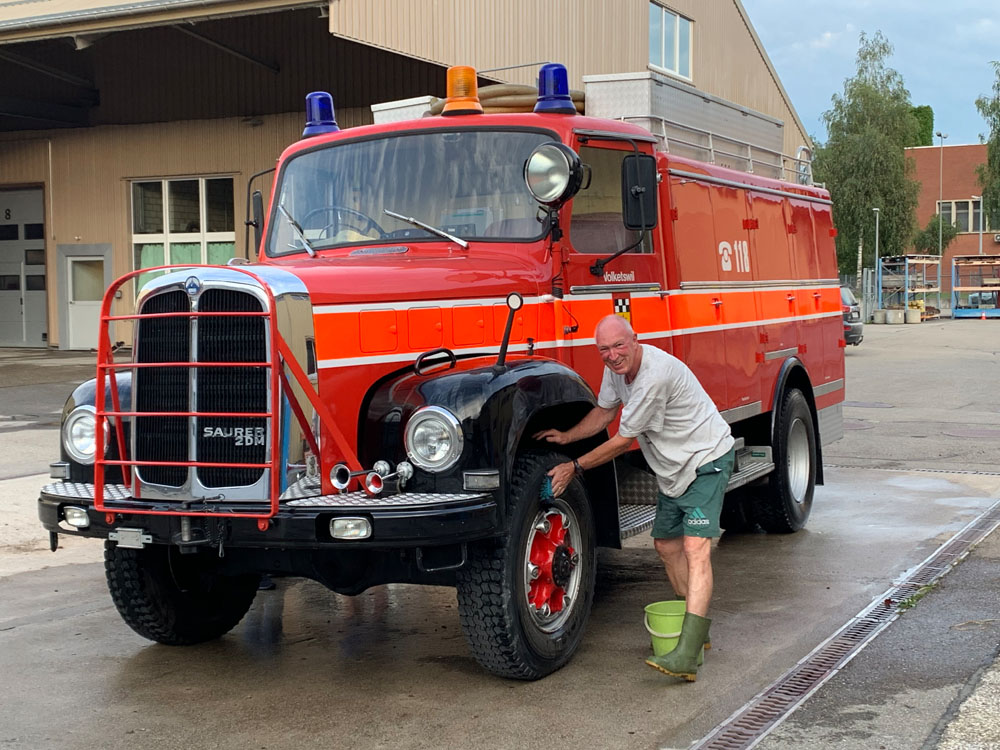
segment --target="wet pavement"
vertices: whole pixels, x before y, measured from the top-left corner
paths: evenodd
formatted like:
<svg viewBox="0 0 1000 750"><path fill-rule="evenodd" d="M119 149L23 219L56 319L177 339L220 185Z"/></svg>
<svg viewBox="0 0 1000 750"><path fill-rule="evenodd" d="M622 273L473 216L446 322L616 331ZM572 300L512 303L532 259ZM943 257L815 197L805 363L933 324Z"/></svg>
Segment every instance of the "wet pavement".
<svg viewBox="0 0 1000 750"><path fill-rule="evenodd" d="M20 560L0 582L0 747L25 748L512 748L528 747L683 748L697 740L777 678L1000 496L1000 475L955 472L1000 471L1000 439L949 434L966 430L989 430L1000 409L984 371L996 369L996 355L984 353L978 321L949 321L939 326L872 328L861 347L848 349L848 418L872 428L853 431L826 450L827 486L819 488L808 528L796 535L725 534L716 548L713 647L696 684L678 684L642 665L649 648L641 607L670 593L647 538L601 555L596 602L581 649L567 667L538 683L509 682L488 676L471 660L459 627L454 591L441 588L384 585L352 599L299 579L279 579L275 591L260 592L250 613L232 633L213 643L183 649L152 644L131 632L114 611L104 583L98 541L71 540L55 555L31 553L46 541L11 521L21 545L12 552L5 532L0 557ZM775 730L759 747L934 747L957 723L964 700L985 683L998 641L996 534ZM19 440L32 466L53 457L29 446L48 441L54 454L57 430L42 425L26 431L37 443L0 431L0 452ZM33 513L32 478L10 479L4 464L0 491L18 490L7 514ZM14 415L26 394L0 387L0 414Z"/></svg>

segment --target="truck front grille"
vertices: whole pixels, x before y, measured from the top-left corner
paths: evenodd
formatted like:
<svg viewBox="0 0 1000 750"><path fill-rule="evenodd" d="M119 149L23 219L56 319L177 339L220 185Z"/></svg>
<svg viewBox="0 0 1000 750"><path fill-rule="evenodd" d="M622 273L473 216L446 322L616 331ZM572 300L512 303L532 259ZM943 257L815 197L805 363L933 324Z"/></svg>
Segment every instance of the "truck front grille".
<svg viewBox="0 0 1000 750"><path fill-rule="evenodd" d="M189 367L152 367L136 369L133 398L137 412L190 412L190 388ZM139 319L137 333L136 361L142 363L169 362L187 362L190 358L191 325L188 317ZM185 417L137 417L135 421L135 459L142 461L187 461L189 452L189 419ZM189 296L181 290L149 297L140 312L151 314L189 311ZM185 483L188 471L182 467L141 466L136 470L143 481L155 484L178 487Z"/></svg>
<svg viewBox="0 0 1000 750"><path fill-rule="evenodd" d="M234 367L161 367L136 369L134 401L138 412L196 412L263 413L268 411L268 368ZM268 460L269 426L266 417L137 417L134 454L139 461L192 461L216 463L264 463ZM268 361L266 317L214 317L139 318L136 340L136 361L227 363ZM198 297L198 312L262 312L264 308L258 297L239 291L209 288ZM238 467L198 467L194 472L199 483L206 488L238 487L256 484L265 469ZM185 291L172 291L148 297L139 314L190 312L191 299ZM143 482L170 487L184 487L190 474L187 467L140 466L137 471Z"/></svg>
<svg viewBox="0 0 1000 750"><path fill-rule="evenodd" d="M263 368L233 367L209 367L196 370L198 411L260 413L267 412L267 371ZM267 460L266 444L267 420L262 418L214 417L197 419L197 451L200 461L218 463L261 463ZM261 317L211 317L198 320L197 358L199 362L265 362L268 358L266 347L266 319ZM259 312L264 309L257 298L241 292L212 288L201 295L199 309L204 312ZM228 487L254 484L261 477L263 469L237 468L199 468L199 478L205 487Z"/></svg>

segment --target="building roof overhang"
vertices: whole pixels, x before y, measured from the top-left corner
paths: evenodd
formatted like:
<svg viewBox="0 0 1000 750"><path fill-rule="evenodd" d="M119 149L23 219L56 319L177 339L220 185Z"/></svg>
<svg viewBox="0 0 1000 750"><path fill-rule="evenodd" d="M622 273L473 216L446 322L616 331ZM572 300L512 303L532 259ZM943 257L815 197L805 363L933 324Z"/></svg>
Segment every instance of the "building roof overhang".
<svg viewBox="0 0 1000 750"><path fill-rule="evenodd" d="M68 37L76 39L78 46L86 46L87 39L115 31L150 27L276 11L312 7L327 8L328 0L134 0L130 3L119 0L36 0L32 2L0 2L0 44Z"/></svg>

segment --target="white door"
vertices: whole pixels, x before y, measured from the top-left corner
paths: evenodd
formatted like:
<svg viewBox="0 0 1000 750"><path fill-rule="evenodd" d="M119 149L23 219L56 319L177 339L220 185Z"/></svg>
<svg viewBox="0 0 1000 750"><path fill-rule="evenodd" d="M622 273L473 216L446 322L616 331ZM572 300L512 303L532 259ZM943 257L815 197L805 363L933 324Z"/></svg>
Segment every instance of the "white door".
<svg viewBox="0 0 1000 750"><path fill-rule="evenodd" d="M46 315L44 217L42 193L41 189L0 191L0 346L46 346Z"/></svg>
<svg viewBox="0 0 1000 750"><path fill-rule="evenodd" d="M68 261L69 297L68 332L68 348L73 349L96 349L98 345L100 326L100 310L104 289L104 259L100 257L69 257Z"/></svg>

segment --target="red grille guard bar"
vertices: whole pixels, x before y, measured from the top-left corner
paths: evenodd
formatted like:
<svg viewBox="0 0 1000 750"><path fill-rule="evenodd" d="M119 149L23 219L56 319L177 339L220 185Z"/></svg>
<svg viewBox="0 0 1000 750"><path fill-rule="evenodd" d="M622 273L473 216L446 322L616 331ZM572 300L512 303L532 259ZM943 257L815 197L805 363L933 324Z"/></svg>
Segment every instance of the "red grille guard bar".
<svg viewBox="0 0 1000 750"><path fill-rule="evenodd" d="M110 309L116 293L126 282L139 275L159 271L174 271L204 268L218 269L218 266L187 265L147 268L131 272L117 279L104 294L100 318L101 332L98 351L95 415L95 445L103 446L105 419L115 419L119 460L109 460L95 451L94 474L94 508L105 513L108 524L113 523L116 513L159 515L258 518L258 527L265 530L279 509L281 458L274 417L280 413L282 391L287 397L292 410L318 461L321 454L303 410L291 388L286 368L302 390L319 417L322 426L333 439L337 449L352 472L361 472L359 461L278 330L274 297L268 285L250 270L236 266L225 269L251 277L265 292L269 301L265 312L180 312L121 315L110 315ZM270 336L270 362L195 362L115 363L109 322L174 317L196 318L213 317L265 317L268 321ZM115 371L146 367L233 367L266 368L270 370L271 392L270 411L262 413L198 412L139 412L121 410ZM269 463L158 462L129 459L126 447L123 426L124 417L262 417L271 421L271 454ZM134 508L126 501L106 502L105 497L105 470L106 466L121 466L124 480L133 496L137 497L132 466L265 468L270 470L270 502L265 511L245 511L246 501L231 503L212 503L218 510L194 509L172 510ZM321 491L325 495L335 491L326 473L321 471ZM105 392L109 380L112 409L107 411Z"/></svg>

